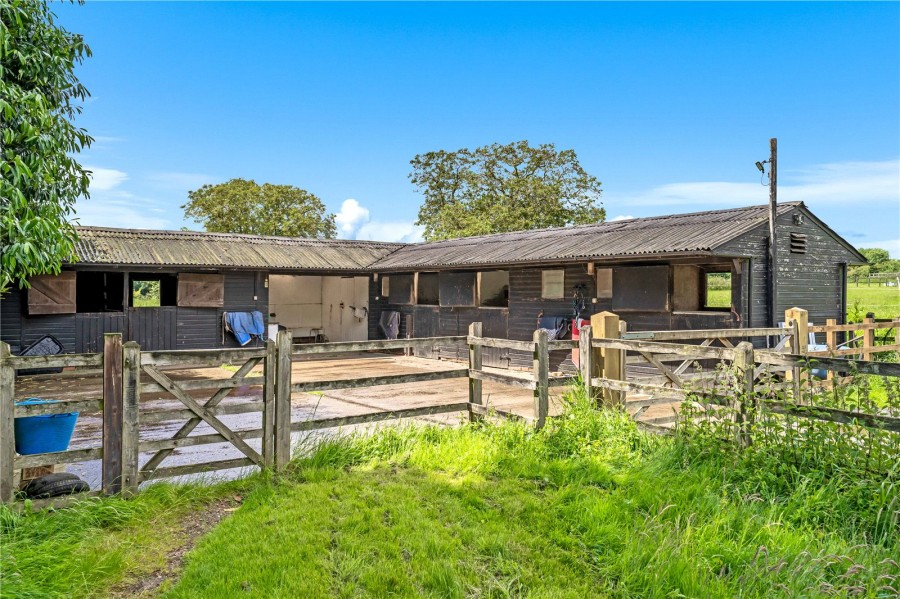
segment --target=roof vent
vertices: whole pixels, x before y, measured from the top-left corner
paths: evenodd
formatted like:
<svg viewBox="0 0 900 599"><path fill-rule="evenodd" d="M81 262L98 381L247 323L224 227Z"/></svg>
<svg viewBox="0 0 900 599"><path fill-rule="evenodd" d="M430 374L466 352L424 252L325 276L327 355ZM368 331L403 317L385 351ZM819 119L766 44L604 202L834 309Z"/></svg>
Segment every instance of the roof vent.
<svg viewBox="0 0 900 599"><path fill-rule="evenodd" d="M807 254L807 235L798 233L792 233L790 235L790 252L796 254Z"/></svg>

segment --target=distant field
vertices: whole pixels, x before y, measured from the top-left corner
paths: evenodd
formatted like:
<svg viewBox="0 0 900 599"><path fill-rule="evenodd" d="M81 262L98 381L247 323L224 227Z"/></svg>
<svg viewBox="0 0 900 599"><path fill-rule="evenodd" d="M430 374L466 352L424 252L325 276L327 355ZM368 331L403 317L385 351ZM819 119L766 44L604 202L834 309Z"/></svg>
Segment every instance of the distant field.
<svg viewBox="0 0 900 599"><path fill-rule="evenodd" d="M896 287L869 287L850 284L848 288L848 319L856 321L861 320L867 312L875 312L875 317L880 319L900 317L900 290ZM726 307L730 305L731 294L730 289L709 289L708 294L708 306L713 307Z"/></svg>
<svg viewBox="0 0 900 599"><path fill-rule="evenodd" d="M895 318L900 316L900 290L896 287L869 287L850 284L848 288L848 317L853 320L858 319L854 313L855 307L858 306L859 318L864 317L867 312L875 312L875 318Z"/></svg>

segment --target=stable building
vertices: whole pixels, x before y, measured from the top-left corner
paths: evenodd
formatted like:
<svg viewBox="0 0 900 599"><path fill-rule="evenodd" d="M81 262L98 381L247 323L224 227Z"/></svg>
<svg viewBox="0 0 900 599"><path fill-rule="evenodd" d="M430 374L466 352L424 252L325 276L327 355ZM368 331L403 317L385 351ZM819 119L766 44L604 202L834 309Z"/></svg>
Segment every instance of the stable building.
<svg viewBox="0 0 900 599"><path fill-rule="evenodd" d="M789 306L804 307L814 322L846 318L847 266L866 262L863 256L799 202L778 205L775 220L775 269L769 267L769 205L765 205L411 244L342 240L312 240L225 234L79 227L78 262L66 266L60 276L35 277L29 290L14 290L2 299L1 339L18 351L47 333L57 337L70 352L100 351L103 332L118 332L149 350L211 348L236 345L223 328L224 311L261 311L268 324L291 328L296 341L380 339L384 313L399 313L399 336L421 337L463 335L471 322L483 322L484 336L530 340L535 329L550 321L569 321L608 309L619 314L631 330L702 329L772 326ZM505 350L485 351L485 364L499 366L530 365L530 357ZM159 281L158 306L142 307L134 295L144 281ZM438 347L431 357L463 358L461 347Z"/></svg>

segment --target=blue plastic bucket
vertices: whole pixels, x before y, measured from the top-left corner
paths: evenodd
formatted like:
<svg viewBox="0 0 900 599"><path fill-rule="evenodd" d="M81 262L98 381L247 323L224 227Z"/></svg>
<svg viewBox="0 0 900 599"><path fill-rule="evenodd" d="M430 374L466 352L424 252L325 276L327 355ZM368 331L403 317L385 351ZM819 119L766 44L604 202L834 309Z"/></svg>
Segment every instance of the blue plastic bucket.
<svg viewBox="0 0 900 599"><path fill-rule="evenodd" d="M28 455L55 452L67 451L79 413L72 412L59 414L30 416L14 418L15 449L20 455ZM15 403L20 406L58 403L58 400L48 400L37 398L30 398Z"/></svg>

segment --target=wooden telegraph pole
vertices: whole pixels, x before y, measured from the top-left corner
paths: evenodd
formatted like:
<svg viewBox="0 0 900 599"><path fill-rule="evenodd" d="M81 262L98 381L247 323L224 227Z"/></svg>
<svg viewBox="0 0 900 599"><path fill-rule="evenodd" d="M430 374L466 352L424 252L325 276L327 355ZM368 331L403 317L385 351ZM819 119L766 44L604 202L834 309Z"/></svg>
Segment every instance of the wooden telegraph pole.
<svg viewBox="0 0 900 599"><path fill-rule="evenodd" d="M771 327L776 327L778 323L777 296L777 246L776 233L777 199L777 138L770 138L769 179L769 239L768 256L769 278L769 310Z"/></svg>

